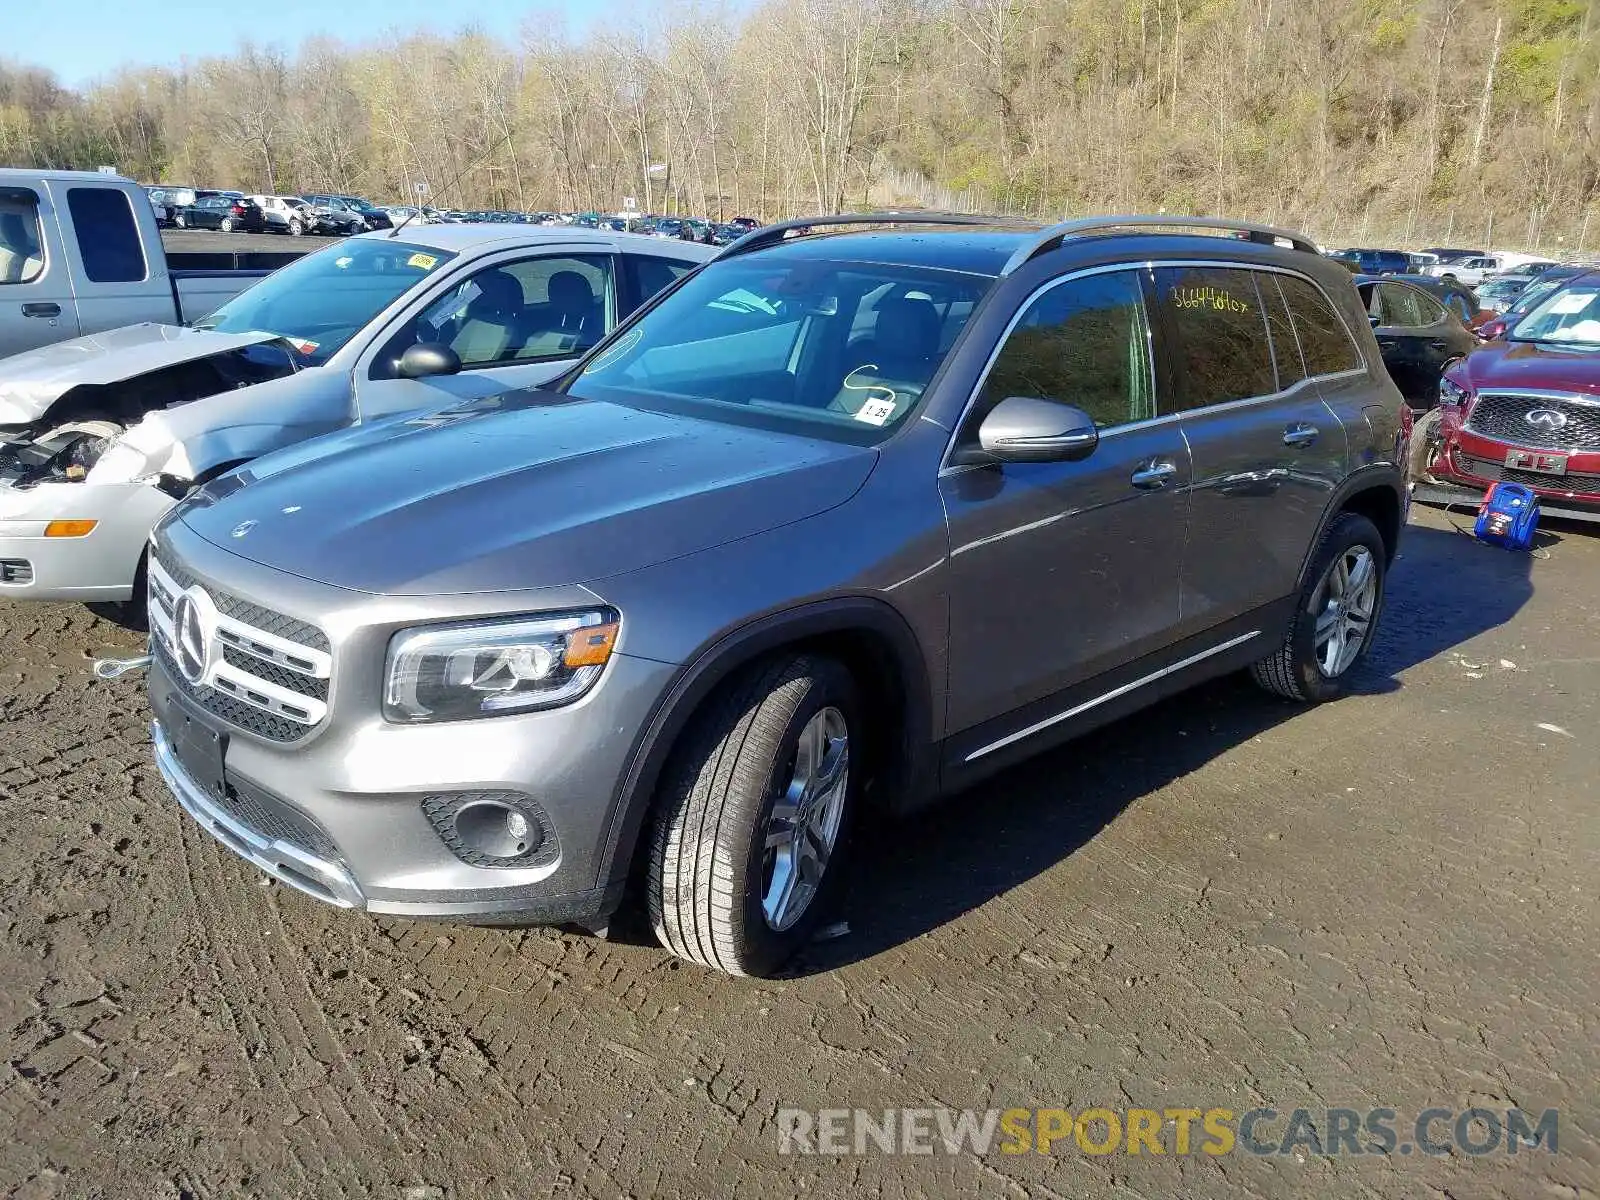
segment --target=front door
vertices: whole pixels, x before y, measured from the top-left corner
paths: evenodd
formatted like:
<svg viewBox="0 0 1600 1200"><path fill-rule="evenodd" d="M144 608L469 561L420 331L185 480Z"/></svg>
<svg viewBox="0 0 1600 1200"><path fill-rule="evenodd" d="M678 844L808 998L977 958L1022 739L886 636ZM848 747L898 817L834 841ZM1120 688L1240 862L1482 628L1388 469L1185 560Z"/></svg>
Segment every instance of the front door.
<svg viewBox="0 0 1600 1200"><path fill-rule="evenodd" d="M1034 298L1009 333L960 432L960 445L975 440L978 423L999 400L1020 395L1060 401L1089 413L1101 432L1099 446L1083 461L946 468L940 481L951 545L948 731L956 736L980 726L1005 739L1008 723L1023 728L1063 690L1166 644L1178 616L1178 576L1188 505L1189 460L1179 425L1159 418L1145 272L1128 269L1064 280Z"/></svg>
<svg viewBox="0 0 1600 1200"><path fill-rule="evenodd" d="M74 337L79 332L69 264L47 249L52 240L43 235L56 224L47 200L28 187L0 187L0 357Z"/></svg>
<svg viewBox="0 0 1600 1200"><path fill-rule="evenodd" d="M491 262L423 301L421 310L403 319L397 331L380 338L377 351L358 361L356 394L361 419L418 410L460 399L471 399L550 382L603 337L614 321L617 306L614 256L602 252L581 254L547 253ZM461 373L414 380L398 377L396 368L405 348L420 343L441 343L453 349L463 364Z"/></svg>

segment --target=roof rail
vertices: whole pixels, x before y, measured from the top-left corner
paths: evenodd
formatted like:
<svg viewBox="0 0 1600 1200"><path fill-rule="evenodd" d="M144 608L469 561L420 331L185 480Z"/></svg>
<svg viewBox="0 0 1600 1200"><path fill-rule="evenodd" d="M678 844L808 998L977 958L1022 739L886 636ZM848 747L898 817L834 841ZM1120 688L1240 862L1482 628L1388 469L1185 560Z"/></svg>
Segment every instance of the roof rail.
<svg viewBox="0 0 1600 1200"><path fill-rule="evenodd" d="M888 210L867 213L841 214L787 220L758 228L726 246L715 258L722 259L756 250L783 240L790 231L815 227L863 224L925 224L930 225L1039 228L1037 222L1018 218L917 210L909 211Z"/></svg>
<svg viewBox="0 0 1600 1200"><path fill-rule="evenodd" d="M1057 248L1067 239L1121 229L1211 229L1245 235L1247 240L1260 244L1273 245L1284 240L1294 249L1314 254L1318 252L1314 243L1303 234L1270 226L1221 218L1159 215L1155 216L1111 216L1073 219L1044 228L1031 244L1018 249L1005 264L1001 275L1012 273L1034 257Z"/></svg>

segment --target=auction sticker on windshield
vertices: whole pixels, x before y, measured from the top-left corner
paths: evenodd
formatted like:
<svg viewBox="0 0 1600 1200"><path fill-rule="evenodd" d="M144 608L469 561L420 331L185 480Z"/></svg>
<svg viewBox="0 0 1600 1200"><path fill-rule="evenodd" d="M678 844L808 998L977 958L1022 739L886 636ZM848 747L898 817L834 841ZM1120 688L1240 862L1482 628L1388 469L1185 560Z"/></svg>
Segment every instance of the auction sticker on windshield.
<svg viewBox="0 0 1600 1200"><path fill-rule="evenodd" d="M418 268L425 271L430 270L437 265L438 259L434 256L419 252L411 255L407 261L407 265Z"/></svg>

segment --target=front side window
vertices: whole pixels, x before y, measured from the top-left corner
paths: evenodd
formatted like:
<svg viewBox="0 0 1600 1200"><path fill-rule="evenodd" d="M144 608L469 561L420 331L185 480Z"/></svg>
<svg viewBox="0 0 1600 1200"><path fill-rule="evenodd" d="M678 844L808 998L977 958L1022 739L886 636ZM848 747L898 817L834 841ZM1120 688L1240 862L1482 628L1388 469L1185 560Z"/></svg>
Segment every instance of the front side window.
<svg viewBox="0 0 1600 1200"><path fill-rule="evenodd" d="M1266 320L1253 273L1243 269L1203 267L1159 268L1156 273L1156 294L1173 344L1174 364L1180 387L1181 408L1194 409L1272 394L1277 388Z"/></svg>
<svg viewBox="0 0 1600 1200"><path fill-rule="evenodd" d="M970 420L979 421L1000 401L1015 396L1046 399L1076 407L1092 418L1099 429L1154 418L1156 409L1151 363L1150 332L1140 275L1132 270L1071 279L1050 289L1032 301L1006 339L984 383Z"/></svg>
<svg viewBox="0 0 1600 1200"><path fill-rule="evenodd" d="M67 190L67 203L86 277L89 281L97 283L137 282L146 279L147 267L138 228L126 193L118 189L95 187L74 187Z"/></svg>
<svg viewBox="0 0 1600 1200"><path fill-rule="evenodd" d="M993 277L930 267L871 264L806 257L757 255L715 263L697 272L594 357L569 384L571 394L743 424L790 429L863 444L879 442L915 408L975 303L993 283Z"/></svg>
<svg viewBox="0 0 1600 1200"><path fill-rule="evenodd" d="M449 345L467 369L573 358L598 343L607 328L612 292L611 258L607 255L537 257L492 266L476 272L435 300L388 344L373 366L373 377L392 377L404 349L419 342Z"/></svg>
<svg viewBox="0 0 1600 1200"><path fill-rule="evenodd" d="M1320 289L1308 281L1293 275L1280 275L1278 279L1280 290L1288 306L1307 374L1313 377L1360 369L1362 362L1345 324Z"/></svg>
<svg viewBox="0 0 1600 1200"><path fill-rule="evenodd" d="M28 283L38 278L44 270L44 252L38 210L38 199L35 193L25 188L0 188L0 285Z"/></svg>
<svg viewBox="0 0 1600 1200"><path fill-rule="evenodd" d="M388 306L454 258L454 253L399 241L351 239L300 258L257 283L202 320L195 327L233 333L264 332L282 336L298 348L306 365L321 365Z"/></svg>

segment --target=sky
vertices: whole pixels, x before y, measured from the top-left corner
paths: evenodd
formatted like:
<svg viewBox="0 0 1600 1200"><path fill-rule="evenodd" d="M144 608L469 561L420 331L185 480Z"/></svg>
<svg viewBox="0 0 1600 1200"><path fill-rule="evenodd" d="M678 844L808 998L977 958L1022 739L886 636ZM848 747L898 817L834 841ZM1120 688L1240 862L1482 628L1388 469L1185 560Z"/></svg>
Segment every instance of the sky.
<svg viewBox="0 0 1600 1200"><path fill-rule="evenodd" d="M309 36L326 35L357 44L392 28L409 33L433 28L446 33L471 25L507 40L516 40L523 20L533 10L565 12L570 29L581 33L590 15L605 7L594 0L537 0L532 4L507 0L246 0L242 3L212 0L90 0L84 5L65 0L0 0L0 25L5 31L0 57L52 70L65 86L80 87L125 65L163 65L230 52L244 39L293 48Z"/></svg>

